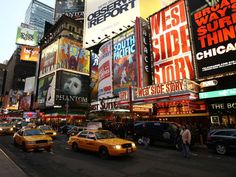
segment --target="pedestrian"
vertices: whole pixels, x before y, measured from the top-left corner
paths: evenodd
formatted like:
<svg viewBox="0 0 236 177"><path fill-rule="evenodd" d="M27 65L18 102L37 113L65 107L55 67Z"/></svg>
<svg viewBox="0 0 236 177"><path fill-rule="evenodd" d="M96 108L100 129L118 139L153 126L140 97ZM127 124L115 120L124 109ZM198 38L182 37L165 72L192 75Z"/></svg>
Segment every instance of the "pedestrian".
<svg viewBox="0 0 236 177"><path fill-rule="evenodd" d="M185 158L188 158L190 155L190 146L189 148L191 141L191 134L190 130L189 130L187 125L184 125L182 131L181 130L180 134L182 138L182 152Z"/></svg>

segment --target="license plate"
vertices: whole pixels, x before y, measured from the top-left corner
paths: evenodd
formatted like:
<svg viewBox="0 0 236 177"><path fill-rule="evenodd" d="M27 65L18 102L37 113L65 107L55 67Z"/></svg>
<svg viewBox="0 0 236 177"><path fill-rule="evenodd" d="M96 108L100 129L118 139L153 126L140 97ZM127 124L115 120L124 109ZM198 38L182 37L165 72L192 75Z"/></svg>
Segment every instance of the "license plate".
<svg viewBox="0 0 236 177"><path fill-rule="evenodd" d="M127 153L131 153L132 151L132 149L127 149Z"/></svg>

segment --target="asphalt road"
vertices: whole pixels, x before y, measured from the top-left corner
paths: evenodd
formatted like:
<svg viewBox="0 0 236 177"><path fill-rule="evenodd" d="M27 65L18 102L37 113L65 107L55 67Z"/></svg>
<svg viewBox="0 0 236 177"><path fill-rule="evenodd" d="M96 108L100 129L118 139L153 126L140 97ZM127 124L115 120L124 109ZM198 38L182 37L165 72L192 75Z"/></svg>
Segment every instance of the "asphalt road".
<svg viewBox="0 0 236 177"><path fill-rule="evenodd" d="M107 160L103 160L95 153L85 152L87 151L74 152L69 149L66 144L67 138L64 136L59 136L56 140L52 152L43 151L27 152L22 151L20 147L14 147L11 136L0 136L0 146L11 159L30 177L235 177L236 171L235 165L236 163L236 155L220 156L206 150L206 149L194 151L192 156L188 159L183 158L181 153L171 148L165 147L150 147L146 149L142 147L138 147L138 151L134 154L128 156L111 158Z"/></svg>

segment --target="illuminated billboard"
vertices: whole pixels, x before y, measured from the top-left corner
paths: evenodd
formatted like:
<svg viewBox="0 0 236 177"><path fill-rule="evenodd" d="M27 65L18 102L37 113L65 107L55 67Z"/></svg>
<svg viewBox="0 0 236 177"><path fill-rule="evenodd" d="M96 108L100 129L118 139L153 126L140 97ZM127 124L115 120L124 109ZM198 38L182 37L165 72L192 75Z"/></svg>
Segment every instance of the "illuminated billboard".
<svg viewBox="0 0 236 177"><path fill-rule="evenodd" d="M72 18L76 20L83 20L84 18L84 0L56 0L55 11L54 18L56 22L63 14Z"/></svg>
<svg viewBox="0 0 236 177"><path fill-rule="evenodd" d="M214 77L214 76L236 71L236 57L235 59L236 51L236 47L235 42L236 36L235 21L236 17L235 10L235 1L231 0L217 0L211 1L201 0L197 1L193 0L188 0L188 4L190 13L190 17L192 33L193 43L195 51L194 50L195 55L194 57L197 69L197 75L198 79L205 79Z"/></svg>
<svg viewBox="0 0 236 177"><path fill-rule="evenodd" d="M128 88L130 86L137 86L137 71L135 51L136 47L135 45L136 41L134 32L133 28L129 30L114 38L113 41L113 82L114 94L119 96L119 92L123 90Z"/></svg>
<svg viewBox="0 0 236 177"><path fill-rule="evenodd" d="M57 61L57 68L63 68L67 69L72 70L83 73L88 75L90 72L90 51L86 50L82 48L82 44L76 41L66 38L62 37L60 40L59 45Z"/></svg>
<svg viewBox="0 0 236 177"><path fill-rule="evenodd" d="M31 93L35 90L34 89L36 78L34 75L33 77L29 77L25 79L25 83L24 92L27 93Z"/></svg>
<svg viewBox="0 0 236 177"><path fill-rule="evenodd" d="M70 72L62 71L62 70L57 72L56 94L55 101L56 105L63 105L68 104L70 108L74 108L88 106L89 90L89 83L90 81L89 76L84 75Z"/></svg>
<svg viewBox="0 0 236 177"><path fill-rule="evenodd" d="M22 60L29 61L33 61L37 62L39 58L39 49L40 51L39 47L23 46L21 48L20 59Z"/></svg>
<svg viewBox="0 0 236 177"><path fill-rule="evenodd" d="M98 94L98 98L100 99L110 97L114 96L113 95L112 90L112 41L108 41L100 47L99 52L99 79Z"/></svg>
<svg viewBox="0 0 236 177"><path fill-rule="evenodd" d="M40 77L56 70L57 51L58 49L58 41L57 41L52 44L48 46L44 49L42 50L40 66Z"/></svg>
<svg viewBox="0 0 236 177"><path fill-rule="evenodd" d="M54 73L52 74L51 74L39 79L38 90L38 96L37 101L39 105L39 108L51 107L54 106L55 96L55 81L56 81L55 77L56 77Z"/></svg>
<svg viewBox="0 0 236 177"><path fill-rule="evenodd" d="M135 21L136 16L139 16L139 0L122 0L124 1L116 0L112 1L108 0L100 0L95 2L94 0L88 0L86 1L85 2L85 8L86 14L85 12L84 33L84 42L83 46L86 48L94 45L99 42L99 38L102 39L106 37L106 35L110 36L111 37L117 35L114 33L111 32L113 31L117 33L121 31L118 30L121 28L121 30L125 27L129 26L133 26L133 22Z"/></svg>
<svg viewBox="0 0 236 177"><path fill-rule="evenodd" d="M90 90L91 88L90 94L91 102L96 101L97 101L98 97L98 77L99 79L98 64L99 58L97 54L93 52L91 54L91 70L90 79L91 77L90 84Z"/></svg>
<svg viewBox="0 0 236 177"><path fill-rule="evenodd" d="M150 17L151 31L151 39L154 63L154 80L155 84L168 82L176 80L185 79L194 79L194 71L192 61L192 57L190 43L190 39L187 20L185 7L184 0L181 0L163 9Z"/></svg>
<svg viewBox="0 0 236 177"><path fill-rule="evenodd" d="M35 46L38 45L38 32L35 30L30 29L28 28L18 27L17 32L16 40L16 44L25 45L31 46Z"/></svg>
<svg viewBox="0 0 236 177"><path fill-rule="evenodd" d="M21 110L30 110L31 102L31 95L27 95L29 96L23 96L20 101L20 106L19 106Z"/></svg>

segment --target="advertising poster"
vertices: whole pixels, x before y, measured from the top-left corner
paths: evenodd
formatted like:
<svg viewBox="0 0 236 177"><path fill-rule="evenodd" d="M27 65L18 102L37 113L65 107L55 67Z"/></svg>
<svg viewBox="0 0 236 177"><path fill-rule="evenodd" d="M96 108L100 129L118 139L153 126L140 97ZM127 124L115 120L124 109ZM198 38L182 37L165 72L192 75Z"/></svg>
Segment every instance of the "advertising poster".
<svg viewBox="0 0 236 177"><path fill-rule="evenodd" d="M194 57L197 69L197 73L198 79L209 78L218 75L231 72L235 72L236 64L236 47L235 43L236 35L235 21L236 17L235 9L236 5L236 1L232 0L201 0L197 1L191 0L187 0L190 12L191 26L193 36L193 43L195 51L195 55Z"/></svg>
<svg viewBox="0 0 236 177"><path fill-rule="evenodd" d="M76 41L66 38L61 38L59 44L58 56L57 63L57 68L63 68L73 70L79 72L84 73L89 75L90 71L90 51L86 50L82 48L82 44Z"/></svg>
<svg viewBox="0 0 236 177"><path fill-rule="evenodd" d="M29 77L25 79L25 83L24 92L27 93L32 93L34 90L35 83L36 79L36 77L32 76L34 77Z"/></svg>
<svg viewBox="0 0 236 177"><path fill-rule="evenodd" d="M98 97L98 80L99 76L97 75L99 75L98 70L98 64L99 58L97 54L93 52L91 52L91 67L90 84L90 89L91 95L90 93L91 102L96 101L97 101Z"/></svg>
<svg viewBox="0 0 236 177"><path fill-rule="evenodd" d="M99 80L98 93L98 97L99 99L111 97L113 96L112 89L112 41L108 41L100 47L99 52Z"/></svg>
<svg viewBox="0 0 236 177"><path fill-rule="evenodd" d="M19 101L20 99L23 95L23 90L16 90L10 89L9 94L8 100L7 103L7 109L10 110L18 110L19 106Z"/></svg>
<svg viewBox="0 0 236 177"><path fill-rule="evenodd" d="M136 52L138 68L138 87L142 87L153 84L152 83L151 80L151 73L152 75L151 68L151 61L150 42L149 26L148 21L147 21L142 18L136 18L135 24L136 42Z"/></svg>
<svg viewBox="0 0 236 177"><path fill-rule="evenodd" d="M38 96L37 101L39 105L39 108L51 107L54 106L55 96L55 80L56 82L55 76L56 78L55 74L50 74L52 75L49 75L39 79L38 92Z"/></svg>
<svg viewBox="0 0 236 177"><path fill-rule="evenodd" d="M57 74L56 94L56 104L59 105L67 105L72 108L74 108L88 106L89 90L89 83L90 81L89 76L79 74L70 72L62 71L58 71Z"/></svg>
<svg viewBox="0 0 236 177"><path fill-rule="evenodd" d="M84 0L56 0L55 10L55 14L54 18L56 22L63 14L72 18L76 20L83 20L84 18Z"/></svg>
<svg viewBox="0 0 236 177"><path fill-rule="evenodd" d="M186 15L186 11L185 7L184 0L181 0L163 9L150 17L151 31L151 39L153 55L154 73L154 80L155 84L168 82L187 78L188 79L194 79L194 71L192 61L192 57L190 45L190 39L187 20Z"/></svg>
<svg viewBox="0 0 236 177"><path fill-rule="evenodd" d="M114 38L113 41L113 82L114 94L118 96L120 91L127 89L130 86L137 86L137 70L135 52L136 47L135 45L136 41L134 32L133 28L129 30Z"/></svg>
<svg viewBox="0 0 236 177"><path fill-rule="evenodd" d="M57 54L58 46L58 41L55 42L44 49L42 50L40 66L40 75L39 75L40 77L49 73L55 71L56 67Z"/></svg>
<svg viewBox="0 0 236 177"><path fill-rule="evenodd" d="M27 95L29 96L23 96L20 102L20 109L23 110L30 110L31 102L31 95Z"/></svg>
<svg viewBox="0 0 236 177"><path fill-rule="evenodd" d="M98 43L107 36L114 37L118 33L122 30L126 30L127 26L133 26L136 16L139 16L139 0L101 0L97 1L91 0L85 0L85 10L84 35L84 42L83 47L87 48L97 44ZM117 32L112 34L112 31Z"/></svg>
<svg viewBox="0 0 236 177"><path fill-rule="evenodd" d="M23 46L21 48L20 59L23 60L28 61L32 61L37 62L39 58L39 49L40 51L39 47Z"/></svg>
<svg viewBox="0 0 236 177"><path fill-rule="evenodd" d="M21 27L18 27L17 32L16 40L16 44L25 45L31 46L35 46L38 45L38 32L35 30L30 29Z"/></svg>

